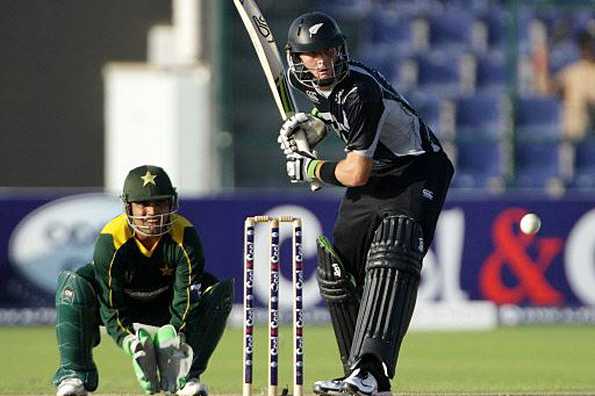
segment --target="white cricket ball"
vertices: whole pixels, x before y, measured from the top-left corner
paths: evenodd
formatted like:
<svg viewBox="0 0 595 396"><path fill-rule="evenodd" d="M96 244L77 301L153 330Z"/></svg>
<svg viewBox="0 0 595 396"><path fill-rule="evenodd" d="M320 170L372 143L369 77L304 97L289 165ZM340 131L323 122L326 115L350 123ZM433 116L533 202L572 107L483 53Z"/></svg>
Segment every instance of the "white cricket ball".
<svg viewBox="0 0 595 396"><path fill-rule="evenodd" d="M538 232L541 226L541 220L536 214L532 213L526 213L522 218L520 222L520 227L521 231L525 234L530 235L534 234Z"/></svg>

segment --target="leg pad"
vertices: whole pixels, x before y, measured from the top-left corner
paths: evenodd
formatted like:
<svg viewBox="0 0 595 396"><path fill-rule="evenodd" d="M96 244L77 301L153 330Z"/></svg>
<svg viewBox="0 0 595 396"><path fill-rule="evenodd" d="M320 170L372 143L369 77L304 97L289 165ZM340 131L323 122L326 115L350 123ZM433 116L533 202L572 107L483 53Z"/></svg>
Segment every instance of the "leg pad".
<svg viewBox="0 0 595 396"><path fill-rule="evenodd" d="M320 236L318 240L318 250L319 262L316 273L321 296L327 303L336 339L338 344L340 356L344 367L345 375L349 370L348 358L353 339L360 302L360 297L358 293L353 275L344 270L343 264L334 250L332 245L324 236Z"/></svg>
<svg viewBox="0 0 595 396"><path fill-rule="evenodd" d="M409 325L415 305L424 249L422 227L414 220L405 216L398 215L385 217L376 231L368 253L365 283L349 362L354 368L367 355L371 355L382 363L385 372L391 379L394 375L400 346Z"/></svg>
<svg viewBox="0 0 595 396"><path fill-rule="evenodd" d="M93 287L86 279L74 272L64 271L59 275L55 301L57 315L56 332L60 357L60 366L54 376L53 382L57 385L64 379L73 377L81 379L88 391L94 391L98 384L98 373L92 357L92 348L98 345L100 339L99 332L99 318L97 298Z"/></svg>

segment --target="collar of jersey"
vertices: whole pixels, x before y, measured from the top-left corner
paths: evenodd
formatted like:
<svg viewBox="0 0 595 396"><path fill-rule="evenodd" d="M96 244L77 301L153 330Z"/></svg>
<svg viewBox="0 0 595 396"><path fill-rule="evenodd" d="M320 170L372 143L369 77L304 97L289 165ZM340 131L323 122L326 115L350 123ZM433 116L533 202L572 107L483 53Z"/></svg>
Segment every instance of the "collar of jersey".
<svg viewBox="0 0 595 396"><path fill-rule="evenodd" d="M315 87L317 93L324 97L328 99L329 97L332 93L334 88L335 88L336 84L333 84L330 89L326 90L328 89L323 90L318 87Z"/></svg>
<svg viewBox="0 0 595 396"><path fill-rule="evenodd" d="M150 250L145 247L137 238L133 238L137 246L142 254L147 257L151 257L154 252L158 246L161 240L161 237L154 245Z"/></svg>

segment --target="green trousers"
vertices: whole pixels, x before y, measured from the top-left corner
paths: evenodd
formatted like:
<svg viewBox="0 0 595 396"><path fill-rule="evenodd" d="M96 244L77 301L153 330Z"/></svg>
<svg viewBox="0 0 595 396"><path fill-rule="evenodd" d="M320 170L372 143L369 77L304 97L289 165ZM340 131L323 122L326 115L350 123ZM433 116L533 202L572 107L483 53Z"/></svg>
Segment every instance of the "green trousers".
<svg viewBox="0 0 595 396"><path fill-rule="evenodd" d="M98 372L91 352L100 342L99 328L101 324L93 267L89 264L79 269L75 272L65 271L59 275L55 301L57 314L56 333L60 358L60 365L53 378L53 382L56 386L64 379L75 377L81 379L88 391L96 391L98 384ZM233 280L220 281L206 272L202 278L204 292L191 306L187 318L187 325L182 331L188 344L192 347L194 354L193 363L187 378L198 378L206 369L210 358L223 334L233 301ZM146 312L137 312L144 325L161 326L169 323L162 313L170 310L168 306Z"/></svg>

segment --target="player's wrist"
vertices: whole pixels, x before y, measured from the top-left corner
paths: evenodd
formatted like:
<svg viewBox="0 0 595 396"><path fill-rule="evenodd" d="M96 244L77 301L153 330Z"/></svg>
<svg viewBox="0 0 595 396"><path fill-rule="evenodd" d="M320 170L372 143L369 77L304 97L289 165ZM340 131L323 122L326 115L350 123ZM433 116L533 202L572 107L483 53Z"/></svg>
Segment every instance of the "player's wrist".
<svg viewBox="0 0 595 396"><path fill-rule="evenodd" d="M345 186L340 182L336 176L336 169L339 162L325 161L321 161L320 167L318 170L319 180L325 183L343 187Z"/></svg>
<svg viewBox="0 0 595 396"><path fill-rule="evenodd" d="M318 172L324 161L320 160L312 160L308 162L306 169L306 174L308 179L311 180L319 180L318 173Z"/></svg>

